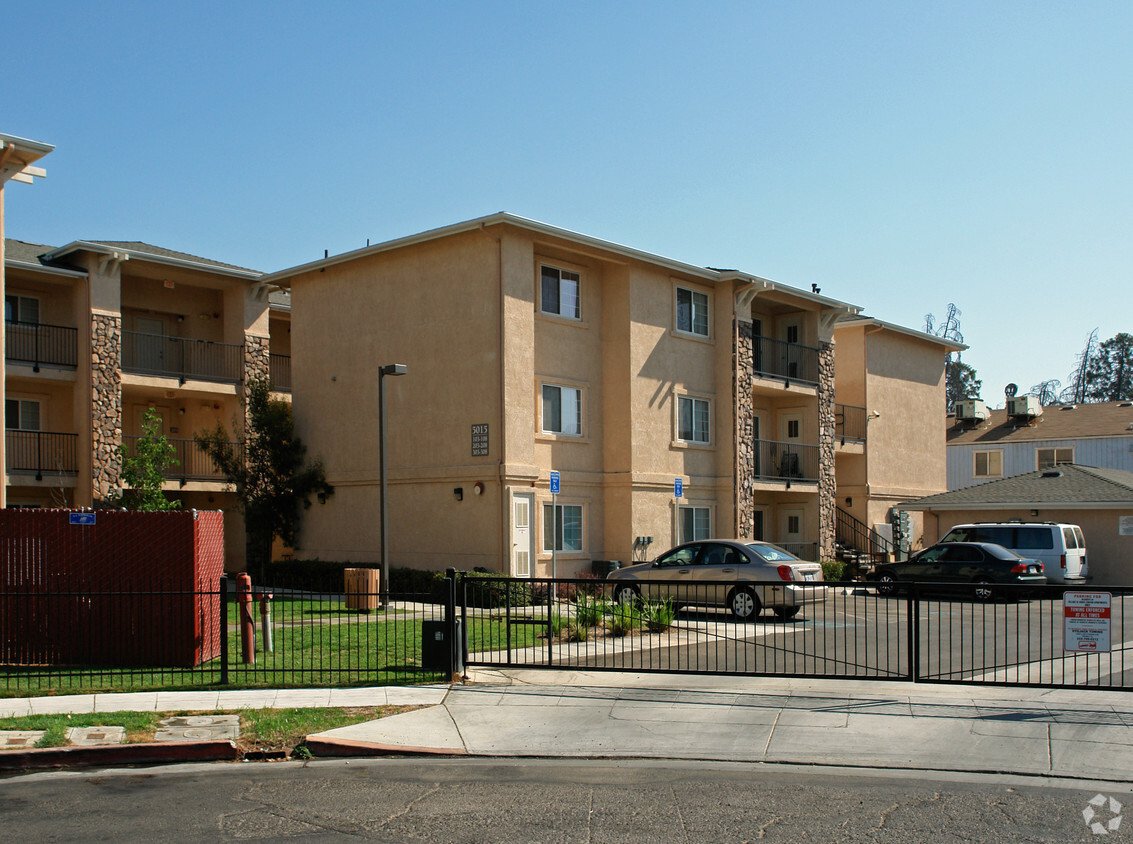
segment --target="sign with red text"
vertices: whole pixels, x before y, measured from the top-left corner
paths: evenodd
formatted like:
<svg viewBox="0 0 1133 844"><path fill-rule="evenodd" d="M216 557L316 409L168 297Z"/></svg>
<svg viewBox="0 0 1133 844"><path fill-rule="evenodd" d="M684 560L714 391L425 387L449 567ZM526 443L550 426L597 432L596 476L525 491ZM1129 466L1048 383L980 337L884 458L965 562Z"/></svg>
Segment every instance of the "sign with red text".
<svg viewBox="0 0 1133 844"><path fill-rule="evenodd" d="M1111 647L1111 594L1107 592L1068 592L1063 595L1065 650L1071 652L1109 652Z"/></svg>

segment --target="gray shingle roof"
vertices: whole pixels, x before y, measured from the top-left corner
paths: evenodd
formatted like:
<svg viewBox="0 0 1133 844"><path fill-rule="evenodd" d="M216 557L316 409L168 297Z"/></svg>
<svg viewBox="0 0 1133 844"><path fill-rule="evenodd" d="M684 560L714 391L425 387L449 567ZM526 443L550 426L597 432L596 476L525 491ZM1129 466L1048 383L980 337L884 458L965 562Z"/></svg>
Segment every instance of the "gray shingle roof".
<svg viewBox="0 0 1133 844"><path fill-rule="evenodd" d="M936 508L961 509L966 506L982 506L1000 504L1011 506L1060 505L1089 503L1106 504L1127 504L1133 508L1133 472L1115 469L1105 469L1076 465L1061 465L1053 470L1038 471L984 483L903 503L902 507L919 510Z"/></svg>
<svg viewBox="0 0 1133 844"><path fill-rule="evenodd" d="M127 250L137 253L148 254L158 257L168 258L231 270L254 273L259 271L213 260L190 254L168 249L139 241L106 241L88 240L87 242L109 247Z"/></svg>
<svg viewBox="0 0 1133 844"><path fill-rule="evenodd" d="M27 242L6 238L4 242L5 250L5 261L15 261L30 264L42 264L39 256L51 251L55 247Z"/></svg>
<svg viewBox="0 0 1133 844"><path fill-rule="evenodd" d="M1104 402L1073 405L1056 405L1045 407L1042 414L1030 424L1018 425L1009 419L1005 409L991 410L987 421L972 428L961 426L951 420L946 433L948 446L1063 439L1109 436L1133 436L1133 404L1126 402Z"/></svg>

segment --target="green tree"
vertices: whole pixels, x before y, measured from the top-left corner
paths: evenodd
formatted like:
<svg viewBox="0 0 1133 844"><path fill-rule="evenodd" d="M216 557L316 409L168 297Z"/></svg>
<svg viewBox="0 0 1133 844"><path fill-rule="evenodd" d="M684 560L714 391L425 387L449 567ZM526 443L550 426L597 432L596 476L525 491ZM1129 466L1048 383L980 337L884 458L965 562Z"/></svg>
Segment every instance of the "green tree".
<svg viewBox="0 0 1133 844"><path fill-rule="evenodd" d="M1126 333L1121 333L1099 344L1087 363L1085 378L1085 400L1092 402L1121 401L1133 400L1133 335Z"/></svg>
<svg viewBox="0 0 1133 844"><path fill-rule="evenodd" d="M180 508L180 501L167 499L162 489L165 471L168 467L180 464L175 458L175 449L167 440L162 430L161 416L151 407L145 412L142 422L142 434L136 441L133 455L129 453L124 443L118 446L118 452L122 462L122 479L126 486L119 495L119 502L129 509L148 511L164 511Z"/></svg>
<svg viewBox="0 0 1133 844"><path fill-rule="evenodd" d="M312 495L330 496L335 490L326 481L321 460L306 462L306 446L294 434L294 422L290 402L272 398L269 380L262 378L250 380L246 388L244 414L234 418L234 427L240 436L240 444L234 444L223 424L219 421L214 429L197 433L194 437L197 447L204 451L233 486L245 522L247 566L250 571L258 570L262 579L270 558L272 542L278 537L290 546L295 546L302 511L310 507Z"/></svg>

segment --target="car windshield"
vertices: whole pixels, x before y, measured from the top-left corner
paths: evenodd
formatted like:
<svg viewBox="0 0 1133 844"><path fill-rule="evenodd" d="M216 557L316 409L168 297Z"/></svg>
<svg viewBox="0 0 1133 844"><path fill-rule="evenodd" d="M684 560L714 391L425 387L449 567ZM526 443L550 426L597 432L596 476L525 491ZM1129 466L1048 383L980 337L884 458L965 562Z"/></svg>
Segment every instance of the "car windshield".
<svg viewBox="0 0 1133 844"><path fill-rule="evenodd" d="M749 544L746 546L764 560L768 562L784 563L797 562L801 562L797 558L779 548L770 545L762 544Z"/></svg>

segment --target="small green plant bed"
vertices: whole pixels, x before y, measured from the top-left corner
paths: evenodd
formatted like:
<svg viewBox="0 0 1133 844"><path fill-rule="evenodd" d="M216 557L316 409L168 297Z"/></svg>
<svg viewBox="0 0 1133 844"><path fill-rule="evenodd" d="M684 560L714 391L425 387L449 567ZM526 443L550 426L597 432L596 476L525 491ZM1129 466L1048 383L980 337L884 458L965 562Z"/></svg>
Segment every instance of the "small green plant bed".
<svg viewBox="0 0 1133 844"><path fill-rule="evenodd" d="M231 713L240 715L240 734L237 745L242 753L283 751L289 753L300 746L307 735L404 712L417 707L375 707L271 709L252 709L209 712L131 712L127 711L100 713L38 715L0 719L0 730L46 730L44 737L37 743L36 747L59 747L67 745L66 731L72 727L119 726L126 728L126 744L151 742L163 719L175 716Z"/></svg>

